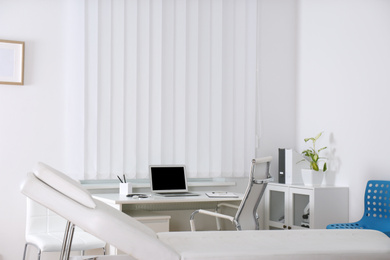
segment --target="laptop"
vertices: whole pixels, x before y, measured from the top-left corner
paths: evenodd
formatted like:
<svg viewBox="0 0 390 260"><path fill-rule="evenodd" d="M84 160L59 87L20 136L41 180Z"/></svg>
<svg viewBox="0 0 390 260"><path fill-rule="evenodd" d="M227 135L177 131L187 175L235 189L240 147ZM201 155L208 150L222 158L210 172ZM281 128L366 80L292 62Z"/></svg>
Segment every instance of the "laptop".
<svg viewBox="0 0 390 260"><path fill-rule="evenodd" d="M150 182L151 188L152 193L166 197L191 196L196 196L200 194L188 192L188 188L186 174L186 169L184 165L149 165Z"/></svg>

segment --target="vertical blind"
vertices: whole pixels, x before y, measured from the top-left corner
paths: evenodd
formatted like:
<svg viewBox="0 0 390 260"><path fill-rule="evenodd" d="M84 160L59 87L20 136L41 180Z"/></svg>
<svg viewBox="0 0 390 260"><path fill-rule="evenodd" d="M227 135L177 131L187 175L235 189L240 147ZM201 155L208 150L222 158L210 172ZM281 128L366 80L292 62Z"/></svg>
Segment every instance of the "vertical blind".
<svg viewBox="0 0 390 260"><path fill-rule="evenodd" d="M85 0L85 7L85 134L84 155L85 178L111 178L124 173L130 178L147 178L149 164L186 164L189 177L245 176L249 170L250 162L255 155L256 137L256 70L257 0Z"/></svg>

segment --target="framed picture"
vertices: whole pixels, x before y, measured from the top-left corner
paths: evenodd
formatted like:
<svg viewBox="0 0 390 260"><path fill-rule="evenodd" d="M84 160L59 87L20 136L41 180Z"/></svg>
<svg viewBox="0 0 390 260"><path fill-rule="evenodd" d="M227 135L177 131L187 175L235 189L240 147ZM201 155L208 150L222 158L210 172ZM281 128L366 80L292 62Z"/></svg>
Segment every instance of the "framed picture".
<svg viewBox="0 0 390 260"><path fill-rule="evenodd" d="M24 83L24 42L16 41L0 40L0 84L23 85Z"/></svg>

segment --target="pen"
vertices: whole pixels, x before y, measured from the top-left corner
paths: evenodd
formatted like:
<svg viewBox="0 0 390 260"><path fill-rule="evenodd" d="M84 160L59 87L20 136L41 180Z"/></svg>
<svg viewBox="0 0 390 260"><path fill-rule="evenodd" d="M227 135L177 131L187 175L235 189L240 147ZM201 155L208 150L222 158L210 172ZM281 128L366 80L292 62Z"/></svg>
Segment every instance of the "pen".
<svg viewBox="0 0 390 260"><path fill-rule="evenodd" d="M123 175L123 179L124 183L127 183L126 178L124 173Z"/></svg>
<svg viewBox="0 0 390 260"><path fill-rule="evenodd" d="M123 182L119 176L117 174L117 177L122 184Z"/></svg>

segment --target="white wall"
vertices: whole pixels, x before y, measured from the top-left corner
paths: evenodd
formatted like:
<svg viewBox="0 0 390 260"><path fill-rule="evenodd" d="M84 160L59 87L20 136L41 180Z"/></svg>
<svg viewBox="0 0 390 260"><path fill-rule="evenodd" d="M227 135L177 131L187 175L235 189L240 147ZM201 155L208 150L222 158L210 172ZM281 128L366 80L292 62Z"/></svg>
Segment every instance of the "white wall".
<svg viewBox="0 0 390 260"><path fill-rule="evenodd" d="M304 145L303 139L314 135L321 131L326 131L322 144L330 146L331 156L335 158L331 163L331 169L336 171L337 183L350 186L350 219L354 221L361 218L363 211L363 194L367 180L372 179L389 179L390 173L390 164L388 148L390 144L389 134L390 130L390 104L389 100L390 92L390 1L374 0L345 0L341 1L331 0L300 0L298 6L298 68L297 101L298 107L297 128L297 144L301 149Z"/></svg>
<svg viewBox="0 0 390 260"><path fill-rule="evenodd" d="M296 124L296 32L296 1L286 0L259 0L259 19L260 27L259 48L260 52L259 57L259 84L261 91L261 102L260 106L261 120L261 135L258 156L262 156L273 155L273 162L271 169L272 175L277 179L278 163L278 148L295 148Z"/></svg>
<svg viewBox="0 0 390 260"><path fill-rule="evenodd" d="M64 23L65 1L49 1L37 0L33 1L21 0L2 0L0 4L0 39L25 41L25 85L21 86L0 85L0 173L2 179L0 183L0 203L1 207L0 222L0 260L8 260L21 259L24 245L25 211L25 197L19 193L19 187L26 173L31 170L37 161L43 161L61 168L65 166L65 124L64 117L66 112L64 95L67 87L64 83L67 75L64 71L66 53L64 47Z"/></svg>

